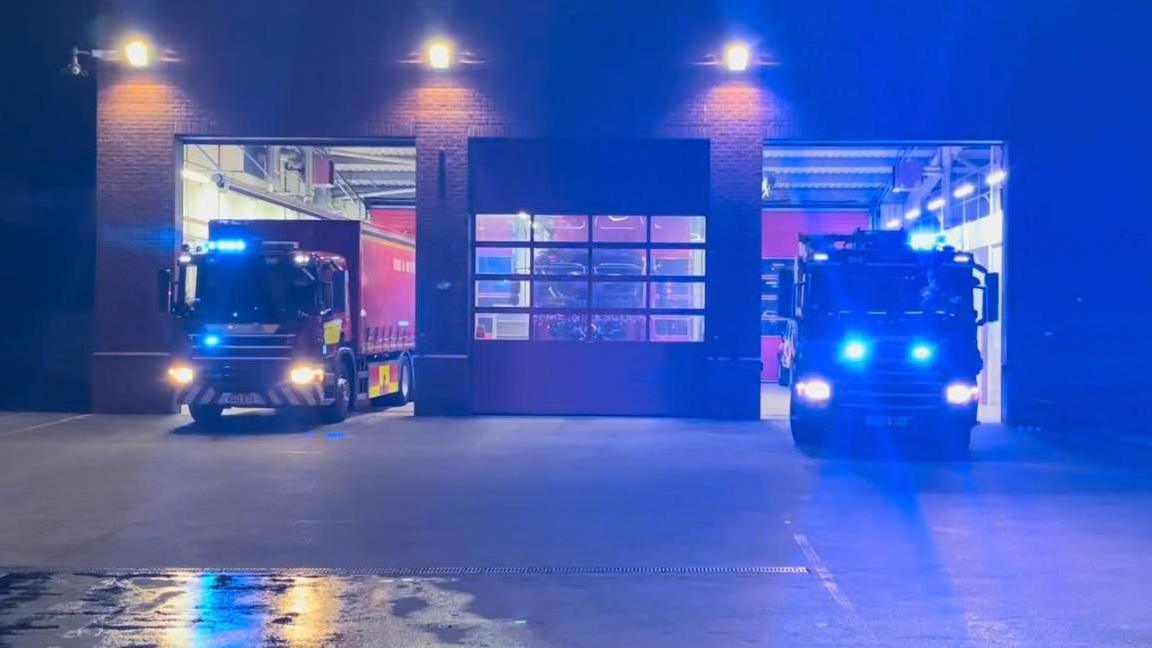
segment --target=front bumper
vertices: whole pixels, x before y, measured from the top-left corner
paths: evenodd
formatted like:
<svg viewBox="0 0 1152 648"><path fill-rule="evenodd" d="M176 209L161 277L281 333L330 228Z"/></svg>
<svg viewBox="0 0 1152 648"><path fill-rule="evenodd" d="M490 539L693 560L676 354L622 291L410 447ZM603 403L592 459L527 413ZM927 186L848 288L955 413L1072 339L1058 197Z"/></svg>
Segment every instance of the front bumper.
<svg viewBox="0 0 1152 648"><path fill-rule="evenodd" d="M911 435L928 434L941 430L970 429L977 425L977 408L975 404L963 406L952 406L942 403L936 407L905 408L876 406L871 407L847 406L833 401L821 406L809 406L802 402L794 403L791 410L791 420L827 429L848 430L873 430L889 432L904 432ZM793 399L799 398L793 393Z"/></svg>
<svg viewBox="0 0 1152 648"><path fill-rule="evenodd" d="M176 395L177 405L235 407L275 408L299 406L319 406L329 404L333 400L326 397L324 387L320 384L302 386L286 383L258 389L227 387L219 385L195 383L179 390Z"/></svg>

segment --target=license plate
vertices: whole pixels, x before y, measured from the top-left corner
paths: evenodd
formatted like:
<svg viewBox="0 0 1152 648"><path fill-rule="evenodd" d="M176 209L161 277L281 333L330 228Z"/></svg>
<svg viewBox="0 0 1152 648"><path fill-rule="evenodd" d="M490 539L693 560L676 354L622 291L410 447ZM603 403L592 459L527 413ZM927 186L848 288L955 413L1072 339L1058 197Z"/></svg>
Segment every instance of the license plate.
<svg viewBox="0 0 1152 648"><path fill-rule="evenodd" d="M227 404L241 406L250 405L264 405L264 400L261 394L257 393L225 393L220 396L218 402L223 405Z"/></svg>
<svg viewBox="0 0 1152 648"><path fill-rule="evenodd" d="M910 417L906 416L883 416L871 415L865 417L865 424L870 427L901 428L909 427L911 422Z"/></svg>

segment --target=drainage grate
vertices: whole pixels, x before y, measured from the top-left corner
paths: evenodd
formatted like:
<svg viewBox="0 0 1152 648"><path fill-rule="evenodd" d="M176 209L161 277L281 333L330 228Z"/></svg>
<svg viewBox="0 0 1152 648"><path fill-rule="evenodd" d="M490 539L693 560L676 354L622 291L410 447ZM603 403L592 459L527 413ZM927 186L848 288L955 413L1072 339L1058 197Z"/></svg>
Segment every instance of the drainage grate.
<svg viewBox="0 0 1152 648"><path fill-rule="evenodd" d="M366 576L389 577L434 577L457 576L512 575L744 575L807 574L809 569L803 566L623 566L490 566L486 567L424 567L342 568L191 568L181 567L146 569L77 569L9 568L1 570L16 573L65 573L101 577L157 577L185 574L206 574L305 577L347 577Z"/></svg>

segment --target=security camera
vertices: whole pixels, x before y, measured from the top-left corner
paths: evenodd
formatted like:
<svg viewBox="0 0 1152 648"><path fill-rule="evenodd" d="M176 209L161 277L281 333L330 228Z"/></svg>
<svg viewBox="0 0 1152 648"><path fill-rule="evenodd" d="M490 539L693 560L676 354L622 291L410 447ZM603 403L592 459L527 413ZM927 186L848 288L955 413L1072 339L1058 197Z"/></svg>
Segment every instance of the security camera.
<svg viewBox="0 0 1152 648"><path fill-rule="evenodd" d="M768 199L776 185L777 181L776 176L770 173L766 173L762 178L761 189L762 199Z"/></svg>
<svg viewBox="0 0 1152 648"><path fill-rule="evenodd" d="M86 76L86 72L79 62L79 56L82 52L78 49L74 47L71 51L71 61L62 69L62 73L74 77Z"/></svg>
<svg viewBox="0 0 1152 648"><path fill-rule="evenodd" d="M211 178L213 182L219 190L223 190L227 189L228 184L228 180L225 174L217 172L212 174Z"/></svg>

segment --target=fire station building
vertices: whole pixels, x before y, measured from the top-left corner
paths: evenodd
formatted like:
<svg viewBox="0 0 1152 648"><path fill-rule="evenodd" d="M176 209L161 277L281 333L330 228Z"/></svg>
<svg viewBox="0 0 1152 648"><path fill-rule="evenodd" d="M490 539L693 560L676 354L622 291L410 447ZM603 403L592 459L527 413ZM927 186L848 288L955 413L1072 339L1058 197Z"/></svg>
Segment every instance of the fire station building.
<svg viewBox="0 0 1152 648"><path fill-rule="evenodd" d="M173 323L156 306L156 271L174 266L182 245L203 243L213 218L361 218L416 242L416 415L518 414L759 418L766 386L774 384L782 322L775 317L774 273L795 258L798 235L885 228L935 232L1005 278L1004 320L981 330L983 409L991 419L1011 411L1014 390L1008 348L1016 361L1015 258L1006 252L1009 227L1008 113L953 74L954 96L936 96L948 72L981 64L982 58L944 62L925 55L934 40L910 35L907 50L886 54L835 42L842 59L818 51L819 34L808 31L806 46L790 46L809 25L777 26L769 34L705 9L544 8L530 2L495 10L487 2L424 15L404 3L227 3L208 0L191 8L165 3L108 3L97 40L113 54L98 61L95 346L90 365L93 409L102 412L172 412L172 389L163 381Z"/></svg>

